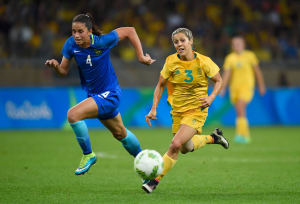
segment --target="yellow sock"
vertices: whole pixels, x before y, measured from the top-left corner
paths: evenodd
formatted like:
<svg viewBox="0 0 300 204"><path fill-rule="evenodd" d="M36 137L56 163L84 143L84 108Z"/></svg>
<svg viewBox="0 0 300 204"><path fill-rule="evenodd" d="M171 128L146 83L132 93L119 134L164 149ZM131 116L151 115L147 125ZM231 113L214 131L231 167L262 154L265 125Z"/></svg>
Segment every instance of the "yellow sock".
<svg viewBox="0 0 300 204"><path fill-rule="evenodd" d="M246 137L250 137L249 128L248 121L246 117L238 117L236 121L236 134L242 136Z"/></svg>
<svg viewBox="0 0 300 204"><path fill-rule="evenodd" d="M160 176L156 177L156 180L160 181L167 173L172 167L173 169L173 167L177 161L178 160L175 160L168 156L166 152L163 157L164 165L162 173Z"/></svg>
<svg viewBox="0 0 300 204"><path fill-rule="evenodd" d="M192 141L194 145L194 150L196 150L206 145L206 144L210 144L213 143L213 139L212 136L208 135L196 135L192 137Z"/></svg>

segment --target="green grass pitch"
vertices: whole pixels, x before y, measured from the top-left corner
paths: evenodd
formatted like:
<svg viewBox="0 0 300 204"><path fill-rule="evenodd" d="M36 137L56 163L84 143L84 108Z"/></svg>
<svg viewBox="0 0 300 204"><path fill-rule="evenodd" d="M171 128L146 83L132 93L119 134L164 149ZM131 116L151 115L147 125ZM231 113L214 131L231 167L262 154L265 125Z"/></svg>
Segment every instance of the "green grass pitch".
<svg viewBox="0 0 300 204"><path fill-rule="evenodd" d="M81 158L80 150L72 131L53 131L49 130L31 131L0 131L0 203L157 203L278 203L300 203L300 127L258 127L252 129L253 141L250 145L233 144L232 140L234 132L234 128L223 128L224 132L230 142L230 150L224 150L220 145L208 145L195 152L180 156L176 165L162 181L152 194L146 194L141 188L141 180L133 170L133 158L129 156L118 141L114 140L107 130L92 130L90 133L93 149L99 156L96 165L92 167L88 173L82 176L75 176L74 171L77 167ZM172 138L170 129L152 129L131 129L138 137L143 148L154 149L164 154L168 147ZM204 133L209 133L213 128L205 126Z"/></svg>

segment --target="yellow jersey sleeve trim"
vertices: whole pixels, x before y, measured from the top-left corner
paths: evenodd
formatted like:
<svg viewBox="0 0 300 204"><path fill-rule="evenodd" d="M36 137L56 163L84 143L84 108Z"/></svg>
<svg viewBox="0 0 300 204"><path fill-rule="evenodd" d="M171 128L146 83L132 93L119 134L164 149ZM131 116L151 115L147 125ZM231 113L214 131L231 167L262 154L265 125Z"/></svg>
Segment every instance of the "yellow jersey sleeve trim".
<svg viewBox="0 0 300 204"><path fill-rule="evenodd" d="M259 61L255 53L253 52L251 52L252 58L253 66L257 66L259 63Z"/></svg>
<svg viewBox="0 0 300 204"><path fill-rule="evenodd" d="M165 76L164 76L161 71L160 75L165 79L168 80L170 78Z"/></svg>
<svg viewBox="0 0 300 204"><path fill-rule="evenodd" d="M220 68L209 58L207 61L206 67L207 65L207 72L208 70L207 74L208 78L211 78L215 76L220 70Z"/></svg>
<svg viewBox="0 0 300 204"><path fill-rule="evenodd" d="M218 72L219 74L219 70L215 70L215 72L211 73L209 77L208 75L208 78L211 78L214 77Z"/></svg>
<svg viewBox="0 0 300 204"><path fill-rule="evenodd" d="M94 45L94 37L92 33L91 35L92 41L92 45Z"/></svg>
<svg viewBox="0 0 300 204"><path fill-rule="evenodd" d="M167 76L166 75L163 71L163 69L160 73L163 78L167 80L170 78Z"/></svg>
<svg viewBox="0 0 300 204"><path fill-rule="evenodd" d="M169 61L170 57L171 56L167 57L164 65L160 73L162 77L166 79L167 80L168 80L171 74L169 68Z"/></svg>
<svg viewBox="0 0 300 204"><path fill-rule="evenodd" d="M230 65L231 63L231 59L230 61L231 57L230 59L230 54L226 56L224 62L223 68L224 70L228 70L232 68Z"/></svg>

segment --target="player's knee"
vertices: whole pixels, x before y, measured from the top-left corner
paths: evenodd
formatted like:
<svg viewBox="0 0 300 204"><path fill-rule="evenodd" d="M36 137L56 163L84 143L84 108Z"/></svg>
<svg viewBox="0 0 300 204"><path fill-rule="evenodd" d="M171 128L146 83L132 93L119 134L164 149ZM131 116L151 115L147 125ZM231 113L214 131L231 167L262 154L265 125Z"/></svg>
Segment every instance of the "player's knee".
<svg viewBox="0 0 300 204"><path fill-rule="evenodd" d="M112 132L113 136L118 140L120 140L126 137L126 131L125 127L119 127L115 128Z"/></svg>
<svg viewBox="0 0 300 204"><path fill-rule="evenodd" d="M245 111L241 109L237 109L237 117L244 117L245 115Z"/></svg>
<svg viewBox="0 0 300 204"><path fill-rule="evenodd" d="M80 120L78 116L75 111L71 108L71 109L68 110L67 117L69 123L74 123Z"/></svg>
<svg viewBox="0 0 300 204"><path fill-rule="evenodd" d="M236 112L238 117L244 117L246 112L245 111L246 107L245 102L244 102L240 100L238 100L235 105Z"/></svg>

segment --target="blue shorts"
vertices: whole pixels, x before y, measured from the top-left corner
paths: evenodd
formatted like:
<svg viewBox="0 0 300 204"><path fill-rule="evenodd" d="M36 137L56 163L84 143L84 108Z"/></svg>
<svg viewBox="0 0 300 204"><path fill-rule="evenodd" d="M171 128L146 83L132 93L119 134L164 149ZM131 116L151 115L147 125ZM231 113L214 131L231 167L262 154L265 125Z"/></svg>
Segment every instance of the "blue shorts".
<svg viewBox="0 0 300 204"><path fill-rule="evenodd" d="M119 113L119 107L118 109L120 102L120 93L116 91L108 91L95 95L89 95L89 97L92 97L96 103L98 107L98 118L101 120L105 120L113 118Z"/></svg>

